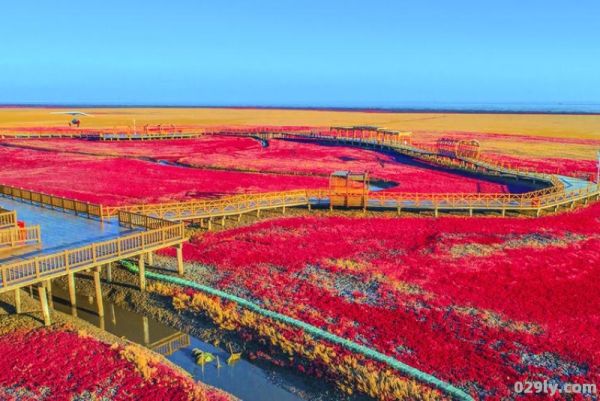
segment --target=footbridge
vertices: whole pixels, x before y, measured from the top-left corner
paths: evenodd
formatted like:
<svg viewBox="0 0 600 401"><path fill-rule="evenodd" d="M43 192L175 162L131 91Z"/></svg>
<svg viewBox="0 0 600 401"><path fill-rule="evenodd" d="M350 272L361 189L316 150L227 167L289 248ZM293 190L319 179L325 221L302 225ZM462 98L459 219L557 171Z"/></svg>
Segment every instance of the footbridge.
<svg viewBox="0 0 600 401"><path fill-rule="evenodd" d="M579 204L585 204L600 197L600 188L598 184L575 178L511 168L507 165L460 155L452 156L441 154L432 148L414 146L403 136L391 131L374 130L370 126L368 130L336 129L338 128L291 131L274 131L264 132L236 130L216 130L205 134L213 135L250 136L265 140L278 139L327 142L397 153L420 161L452 170L498 178L528 182L544 188L520 194L492 193L425 193L373 192L366 195L346 195L364 198L348 203L364 210L428 211L437 216L442 212L493 213L505 216L507 212L533 214L539 217L543 211L558 211L561 207L572 209ZM104 208L103 215L111 216L122 210L178 221L199 221L211 228L213 219L220 219L223 225L227 217L236 216L239 220L242 214L255 212L260 215L261 210L281 209L284 214L286 208L295 206L318 207L333 207L331 200L333 194L326 190L305 189L293 191L239 195L209 200L138 205Z"/></svg>

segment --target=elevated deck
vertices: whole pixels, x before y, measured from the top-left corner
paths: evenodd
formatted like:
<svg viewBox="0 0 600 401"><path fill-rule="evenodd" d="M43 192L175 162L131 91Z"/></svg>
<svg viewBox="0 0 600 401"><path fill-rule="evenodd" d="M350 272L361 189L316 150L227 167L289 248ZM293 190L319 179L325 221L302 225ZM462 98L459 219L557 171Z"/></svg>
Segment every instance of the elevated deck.
<svg viewBox="0 0 600 401"><path fill-rule="evenodd" d="M23 199L17 200L0 197L0 207L15 210L20 218L29 224L39 225L42 229L42 243L35 248L25 247L6 254L0 254L0 292L43 282L47 280L81 271L100 267L125 258L139 257L143 264L143 255L165 247L178 246L178 254L181 254L181 243L186 240L183 225L169 221L121 211L116 216L106 219L96 219L90 214L75 214L74 210L61 209L57 210L38 203L26 203ZM36 200L48 195L35 193ZM91 205L91 208L101 210L100 205Z"/></svg>
<svg viewBox="0 0 600 401"><path fill-rule="evenodd" d="M0 255L0 265L10 262L14 262L87 245L93 243L111 239L138 231L143 231L139 228L132 228L120 226L117 216L104 221L82 218L71 212L64 212L18 201L0 197L0 207L16 211L19 220L23 221L28 225L39 225L41 229L41 243L38 249L23 248L8 255Z"/></svg>

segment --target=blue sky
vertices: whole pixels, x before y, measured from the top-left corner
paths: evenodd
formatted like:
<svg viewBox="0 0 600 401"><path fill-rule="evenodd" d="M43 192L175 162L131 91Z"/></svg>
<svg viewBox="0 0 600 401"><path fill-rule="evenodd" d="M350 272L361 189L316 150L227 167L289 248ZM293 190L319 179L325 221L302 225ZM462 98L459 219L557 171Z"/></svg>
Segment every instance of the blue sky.
<svg viewBox="0 0 600 401"><path fill-rule="evenodd" d="M364 0L182 1L20 1L3 2L0 23L0 103L162 104L292 106L393 107L405 104L450 103L501 103L600 102L600 1L509 0L495 1Z"/></svg>

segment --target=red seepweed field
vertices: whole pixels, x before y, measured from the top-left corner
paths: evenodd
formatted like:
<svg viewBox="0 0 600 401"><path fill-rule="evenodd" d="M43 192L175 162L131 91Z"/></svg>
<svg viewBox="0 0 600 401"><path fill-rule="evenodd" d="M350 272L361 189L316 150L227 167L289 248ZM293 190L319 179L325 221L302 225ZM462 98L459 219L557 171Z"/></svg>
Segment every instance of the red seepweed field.
<svg viewBox="0 0 600 401"><path fill-rule="evenodd" d="M600 238L598 234L600 209L597 205L573 214L534 219L458 218L324 218L306 217L276 220L228 231L198 236L184 250L185 258L209 267L209 283L224 290L255 300L265 307L288 314L364 344L468 390L478 399L501 400L512 397L514 382L553 380L559 382L594 383L600 379L598 343L600 336L600 302L597 278L600 273Z"/></svg>
<svg viewBox="0 0 600 401"><path fill-rule="evenodd" d="M20 331L0 336L0 399L31 401L44 399L61 400L86 399L136 400L145 401L165 400L180 401L228 401L234 399L222 392L196 383L182 373L165 364L150 353L137 346L115 344L111 346L96 340L85 333L62 329L58 330L38 329L30 332Z"/></svg>
<svg viewBox="0 0 600 401"><path fill-rule="evenodd" d="M279 191L294 189L327 188L329 175L336 170L368 171L372 181L382 180L393 184L385 191L435 193L455 192L474 193L505 193L511 191L506 185L480 178L462 176L430 166L413 162L409 159L365 149L281 140L271 140L266 148L257 140L250 138L212 136L204 138L183 140L98 142L65 139L45 140L8 140L0 150L0 160L5 164L0 179L7 184L23 183L25 187L54 194L108 205L214 197L239 193ZM13 173L26 165L29 174L15 179ZM160 160L193 168L159 164ZM70 185L71 180L78 180L77 189Z"/></svg>

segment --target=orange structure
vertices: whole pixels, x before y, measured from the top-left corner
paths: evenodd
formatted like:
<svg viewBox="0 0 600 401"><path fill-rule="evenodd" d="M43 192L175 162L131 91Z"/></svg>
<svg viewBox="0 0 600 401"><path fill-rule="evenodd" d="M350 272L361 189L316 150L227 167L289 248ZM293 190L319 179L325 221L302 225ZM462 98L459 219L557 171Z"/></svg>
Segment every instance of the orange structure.
<svg viewBox="0 0 600 401"><path fill-rule="evenodd" d="M370 141L374 141L379 144L387 143L409 145L412 141L412 133L407 131L398 131L375 127L376 126L351 126L349 127L331 127L329 133L333 136Z"/></svg>
<svg viewBox="0 0 600 401"><path fill-rule="evenodd" d="M359 206L366 207L367 203L369 190L368 185L368 173L353 173L349 171L336 171L330 175L329 188L330 207L338 206L349 207L355 207Z"/></svg>
<svg viewBox="0 0 600 401"><path fill-rule="evenodd" d="M443 156L475 159L479 158L480 152L480 143L476 140L463 140L456 138L444 137L437 140L436 145L436 149L438 154Z"/></svg>

